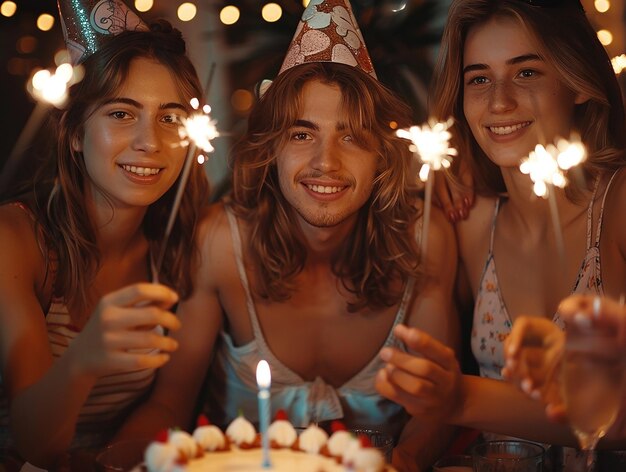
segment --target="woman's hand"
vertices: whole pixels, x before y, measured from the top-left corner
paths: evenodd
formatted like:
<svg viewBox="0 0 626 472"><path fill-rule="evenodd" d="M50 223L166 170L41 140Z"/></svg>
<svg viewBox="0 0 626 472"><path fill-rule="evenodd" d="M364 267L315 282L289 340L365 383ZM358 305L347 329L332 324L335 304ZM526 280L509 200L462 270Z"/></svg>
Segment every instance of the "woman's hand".
<svg viewBox="0 0 626 472"><path fill-rule="evenodd" d="M166 286L147 283L139 283L122 288L103 297L92 314L84 329L71 345L67 352L73 351L76 367L79 373L97 377L117 372L160 367L168 361L170 352L176 350L177 342L156 329L158 325L171 331L179 329L180 323L177 317L168 311L178 300L177 294Z"/></svg>
<svg viewBox="0 0 626 472"><path fill-rule="evenodd" d="M460 160L457 181L455 181L445 172L435 172L433 177L434 179L434 201L442 210L451 223L455 223L468 217L471 208L474 202L474 184L471 172L464 160Z"/></svg>
<svg viewBox="0 0 626 472"><path fill-rule="evenodd" d="M540 400L546 404L546 413L549 418L555 421L565 421L565 409L560 393L559 374L565 339L565 333L550 320L544 318L524 316L518 318L515 322L512 330L504 344L506 365L502 372L503 377L511 382L516 384L527 394L536 400Z"/></svg>
<svg viewBox="0 0 626 472"><path fill-rule="evenodd" d="M402 405L411 415L436 419L444 418L452 414L458 406L461 394L461 372L453 350L422 331L402 325L394 327L394 334L419 356L388 347L381 349L380 357L387 362L386 367L380 370L376 378L376 387L381 395Z"/></svg>

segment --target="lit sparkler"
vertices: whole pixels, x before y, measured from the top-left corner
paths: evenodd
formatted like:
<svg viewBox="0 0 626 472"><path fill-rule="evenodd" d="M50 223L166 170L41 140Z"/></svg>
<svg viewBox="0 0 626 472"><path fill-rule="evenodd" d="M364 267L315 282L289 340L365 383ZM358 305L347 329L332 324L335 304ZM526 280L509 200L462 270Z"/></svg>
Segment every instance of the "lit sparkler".
<svg viewBox="0 0 626 472"><path fill-rule="evenodd" d="M153 269L153 282L158 284L158 276L165 254L168 241L182 198L183 193L189 176L196 152L198 148L208 154L214 150L211 141L220 135L216 127L216 121L211 119L210 114L211 109L209 105L204 105L200 111L199 106L199 100L196 98L191 98L190 104L196 112L192 113L188 118L182 118L179 130L179 134L182 146L188 146L188 148L173 204L170 213L165 230L164 235L159 254ZM205 160L205 156L201 154L197 156L197 160L201 165Z"/></svg>
<svg viewBox="0 0 626 472"><path fill-rule="evenodd" d="M3 187L8 185L17 169L20 158L32 141L42 122L51 107L63 108L67 100L69 87L82 79L83 73L82 65L73 67L70 63L61 63L53 73L45 69L35 72L26 87L36 101L36 105L28 119L17 140L6 162L0 183Z"/></svg>
<svg viewBox="0 0 626 472"><path fill-rule="evenodd" d="M522 173L528 174L534 184L533 190L536 195L543 198L548 198L549 201L557 246L562 260L564 260L565 254L563 239L556 202L552 191L553 187L564 188L567 184L567 180L563 171L567 170L583 162L586 158L586 151L584 145L577 139L571 142L561 138L556 145L549 144L546 148L542 145L537 145L527 158L522 161L519 168Z"/></svg>
<svg viewBox="0 0 626 472"><path fill-rule="evenodd" d="M411 141L409 148L418 158L422 164L419 173L420 180L426 183L424 209L424 219L422 237L422 257L426 255L430 214L432 201L433 172L441 169L450 167L453 156L457 156L457 150L448 145L452 134L448 131L453 123L452 117L445 122L437 122L432 120L421 126L413 126L408 129L401 129L396 131L397 136Z"/></svg>

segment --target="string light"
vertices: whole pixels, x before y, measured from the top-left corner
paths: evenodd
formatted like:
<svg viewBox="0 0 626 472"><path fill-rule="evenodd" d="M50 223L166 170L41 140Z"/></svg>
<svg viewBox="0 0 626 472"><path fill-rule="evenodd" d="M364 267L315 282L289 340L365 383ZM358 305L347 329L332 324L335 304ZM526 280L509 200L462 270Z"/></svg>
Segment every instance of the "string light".
<svg viewBox="0 0 626 472"><path fill-rule="evenodd" d="M55 20L53 16L47 13L40 14L37 20L37 27L42 31L49 31L54 25Z"/></svg>
<svg viewBox="0 0 626 472"><path fill-rule="evenodd" d="M184 22L191 21L195 17L197 13L197 9L196 5L190 2L186 2L179 6L177 11L177 15L180 20Z"/></svg>
<svg viewBox="0 0 626 472"><path fill-rule="evenodd" d="M4 1L0 6L0 14L1 14L6 17L10 17L14 15L17 9L17 4L12 1Z"/></svg>
<svg viewBox="0 0 626 472"><path fill-rule="evenodd" d="M153 0L135 0L135 8L140 12L146 12L153 8L154 3Z"/></svg>
<svg viewBox="0 0 626 472"><path fill-rule="evenodd" d="M219 16L222 23L226 25L230 25L234 24L239 20L240 16L240 12L237 7L232 5L228 5L223 8L220 12Z"/></svg>
<svg viewBox="0 0 626 472"><path fill-rule="evenodd" d="M264 20L268 22L276 22L281 18L282 14L282 8L276 3L269 3L264 5L261 13Z"/></svg>

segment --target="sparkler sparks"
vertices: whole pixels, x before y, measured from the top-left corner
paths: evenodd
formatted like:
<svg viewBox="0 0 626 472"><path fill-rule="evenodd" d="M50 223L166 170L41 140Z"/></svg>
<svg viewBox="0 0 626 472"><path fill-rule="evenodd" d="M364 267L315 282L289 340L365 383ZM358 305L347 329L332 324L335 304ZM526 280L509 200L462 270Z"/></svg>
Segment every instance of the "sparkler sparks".
<svg viewBox="0 0 626 472"><path fill-rule="evenodd" d="M567 185L567 180L563 172L579 164L586 159L586 149L577 137L572 142L560 138L555 145L550 144L546 147L539 145L529 154L528 158L522 161L519 168L522 173L529 175L533 183L533 191L537 196L549 199L550 209L554 230L556 243L562 265L565 265L565 250L561 226L556 201L553 194L550 190L552 186L563 188Z"/></svg>
<svg viewBox="0 0 626 472"><path fill-rule="evenodd" d="M179 135L182 146L187 146L193 143L199 148L208 153L214 151L211 140L219 136L216 126L216 121L211 119L210 115L211 107L208 105L204 105L201 112L195 112L190 117L182 119L182 125L179 129ZM190 103L194 110L199 110L199 99L193 98Z"/></svg>
<svg viewBox="0 0 626 472"><path fill-rule="evenodd" d="M581 163L586 157L586 150L580 141L570 141L563 139L559 139L556 145L550 144L546 147L538 145L520 165L520 171L525 174L529 175L534 184L533 189L536 195L544 198L548 198L550 186L555 186L563 189L567 185L567 180L563 172Z"/></svg>
<svg viewBox="0 0 626 472"><path fill-rule="evenodd" d="M408 129L402 129L395 131L398 137L412 141L408 148L419 158L422 164L419 173L420 180L426 183L425 192L421 253L423 258L427 252L430 212L432 204L433 172L444 168L449 168L453 157L458 154L456 149L449 146L451 134L448 130L453 124L452 117L445 122L437 122L431 119L428 123L421 126L413 126Z"/></svg>
<svg viewBox="0 0 626 472"><path fill-rule="evenodd" d="M53 73L45 69L37 71L33 76L28 87L29 91L35 99L48 103L59 108L63 107L67 99L69 87L82 79L82 66L73 67L70 63L64 63L59 65Z"/></svg>
<svg viewBox="0 0 626 472"><path fill-rule="evenodd" d="M402 129L395 131L399 137L410 140L412 143L408 148L413 152L417 154L422 164L419 174L420 180L426 182L429 176L431 170L436 171L442 168L449 168L453 157L457 155L457 149L449 147L449 142L451 135L448 130L453 123L453 119L449 119L445 122L436 122L430 119L429 123L421 126L413 126L408 129Z"/></svg>
<svg viewBox="0 0 626 472"><path fill-rule="evenodd" d="M21 157L33 140L43 121L52 106L62 109L67 100L69 87L82 79L84 72L82 66L73 66L68 63L61 63L52 74L49 70L40 70L34 73L27 85L28 92L36 99L36 104L7 159L0 178L0 187L4 188L9 185L17 171Z"/></svg>
<svg viewBox="0 0 626 472"><path fill-rule="evenodd" d="M152 268L153 276L153 282L158 282L158 275L163 262L167 245L182 198L183 193L194 161L194 156L198 148L207 153L212 152L214 148L211 143L211 140L219 136L216 126L216 121L211 119L209 114L211 110L210 105L203 105L201 113L199 110L200 101L196 98L192 98L190 101L192 108L197 111L193 113L187 118L182 118L179 130L179 134L182 146L188 146L188 148L173 204L170 213L166 226L160 251L157 259ZM202 154L197 157L197 162L201 164L206 160Z"/></svg>

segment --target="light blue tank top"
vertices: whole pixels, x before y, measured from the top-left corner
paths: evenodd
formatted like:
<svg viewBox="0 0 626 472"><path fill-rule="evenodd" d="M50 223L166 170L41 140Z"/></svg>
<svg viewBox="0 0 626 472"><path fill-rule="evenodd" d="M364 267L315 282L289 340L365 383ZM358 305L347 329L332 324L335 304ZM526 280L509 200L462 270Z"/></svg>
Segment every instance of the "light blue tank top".
<svg viewBox="0 0 626 472"><path fill-rule="evenodd" d="M227 205L226 212L231 230L237 267L246 298L247 307L255 339L242 346L236 346L228 333L224 331L220 333L206 388L206 407L208 415L215 424L225 427L241 413L253 423L258 423L256 367L261 358L267 360L272 369L271 402L272 418L280 408L286 411L290 420L295 427L305 427L310 424L340 419L349 427L382 430L397 439L409 416L401 406L379 395L374 386L374 380L377 373L385 364L377 355L359 372L339 388L329 385L320 377L308 382L284 365L272 352L266 342L258 319L243 262L241 239L236 219ZM407 351L405 345L392 334L393 326L403 322L408 303L412 295L414 284L412 279L407 285L392 327L383 345Z"/></svg>

